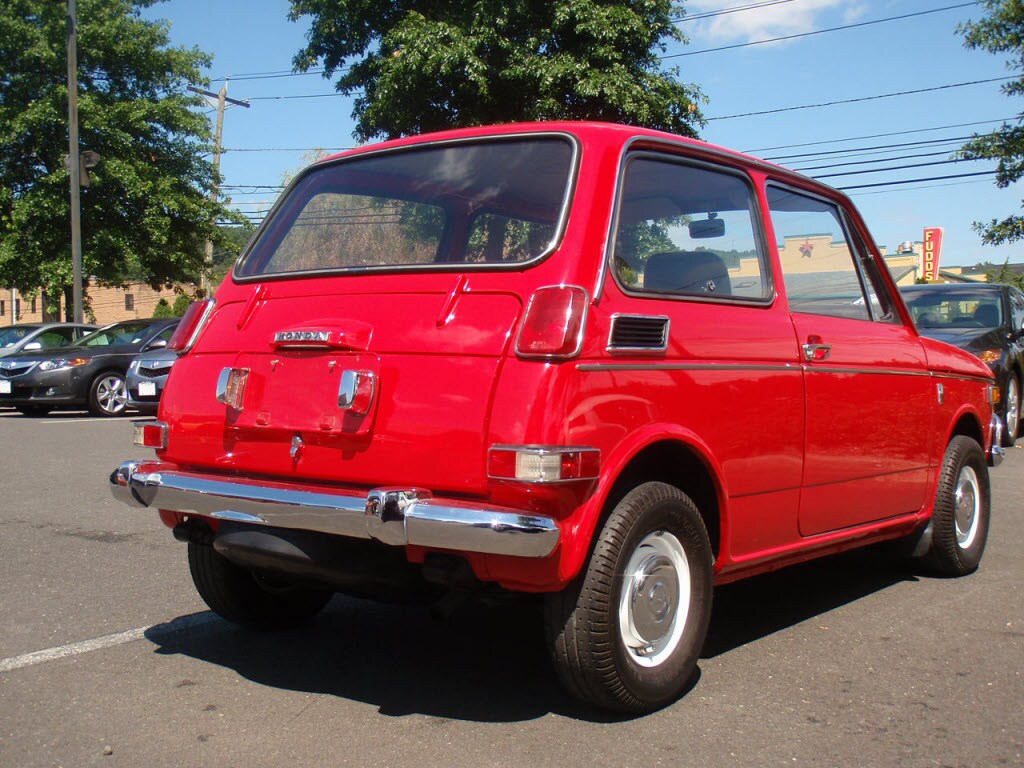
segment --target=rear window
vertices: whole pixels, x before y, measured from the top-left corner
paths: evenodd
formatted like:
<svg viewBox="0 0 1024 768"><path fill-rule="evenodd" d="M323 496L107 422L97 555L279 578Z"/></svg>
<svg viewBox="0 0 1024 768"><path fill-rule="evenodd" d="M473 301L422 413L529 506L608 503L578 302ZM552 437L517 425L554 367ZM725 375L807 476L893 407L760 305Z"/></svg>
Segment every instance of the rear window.
<svg viewBox="0 0 1024 768"><path fill-rule="evenodd" d="M314 167L297 181L234 271L237 278L294 273L376 269L519 265L544 256L553 248L560 233L572 181L575 149L568 137L535 137L456 143L423 148L412 148L343 160Z"/></svg>

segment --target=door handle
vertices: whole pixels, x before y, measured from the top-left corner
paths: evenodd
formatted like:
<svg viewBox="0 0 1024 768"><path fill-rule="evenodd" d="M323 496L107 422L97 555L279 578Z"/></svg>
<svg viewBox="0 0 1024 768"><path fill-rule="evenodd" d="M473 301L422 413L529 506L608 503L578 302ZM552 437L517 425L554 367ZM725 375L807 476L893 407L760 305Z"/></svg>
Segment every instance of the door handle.
<svg viewBox="0 0 1024 768"><path fill-rule="evenodd" d="M802 345L804 355L806 362L815 362L827 360L830 357L831 345L822 343L821 337L817 336L809 336L806 343Z"/></svg>

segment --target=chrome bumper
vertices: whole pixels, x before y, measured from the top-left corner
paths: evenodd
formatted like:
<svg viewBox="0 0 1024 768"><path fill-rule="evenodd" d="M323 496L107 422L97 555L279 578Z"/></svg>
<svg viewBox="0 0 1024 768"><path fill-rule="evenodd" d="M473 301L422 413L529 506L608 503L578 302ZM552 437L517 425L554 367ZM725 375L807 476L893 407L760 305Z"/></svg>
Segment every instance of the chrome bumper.
<svg viewBox="0 0 1024 768"><path fill-rule="evenodd" d="M416 545L424 547L524 557L546 557L558 544L560 532L555 520L505 508L434 499L428 490L379 488L364 496L288 483L263 483L179 470L172 465L156 462L126 461L109 476L114 498L131 506L166 510L223 520L310 531L363 539L374 539L390 545Z"/></svg>
<svg viewBox="0 0 1024 768"><path fill-rule="evenodd" d="M1002 462L1005 456L1005 451L1002 445L1003 423L997 416L993 415L991 422L991 430L990 432L992 441L987 457L989 466L998 467Z"/></svg>

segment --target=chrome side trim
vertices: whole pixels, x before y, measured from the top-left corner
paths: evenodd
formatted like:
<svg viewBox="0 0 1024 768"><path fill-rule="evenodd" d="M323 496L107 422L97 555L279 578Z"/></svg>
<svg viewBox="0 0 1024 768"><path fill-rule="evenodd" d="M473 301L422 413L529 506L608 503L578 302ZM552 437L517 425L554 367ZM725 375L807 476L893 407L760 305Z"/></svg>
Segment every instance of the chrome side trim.
<svg viewBox="0 0 1024 768"><path fill-rule="evenodd" d="M847 374L870 375L904 376L919 377L932 377L933 374L925 370L893 369L869 368L820 366L811 364L803 367L809 373Z"/></svg>
<svg viewBox="0 0 1024 768"><path fill-rule="evenodd" d="M580 372L620 371L659 370L725 370L748 371L778 371L801 372L802 366L793 363L759 364L726 363L581 363L576 366Z"/></svg>
<svg viewBox="0 0 1024 768"><path fill-rule="evenodd" d="M433 499L427 490L378 488L365 496L290 483L262 483L185 471L164 463L131 461L122 463L109 477L114 498L131 506L174 511L190 515L380 541L395 546L412 545L453 550L525 557L547 557L559 543L560 531L556 520L512 509L448 499Z"/></svg>

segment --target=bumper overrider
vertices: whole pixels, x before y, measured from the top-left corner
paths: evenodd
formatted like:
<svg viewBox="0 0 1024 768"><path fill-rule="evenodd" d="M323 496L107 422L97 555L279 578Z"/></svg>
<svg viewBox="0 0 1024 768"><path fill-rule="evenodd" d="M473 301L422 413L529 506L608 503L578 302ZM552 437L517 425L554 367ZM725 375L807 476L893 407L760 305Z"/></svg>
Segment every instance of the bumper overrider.
<svg viewBox="0 0 1024 768"><path fill-rule="evenodd" d="M550 555L559 542L560 529L554 519L500 507L433 498L429 490L380 488L363 495L300 484L259 482L182 470L173 465L159 462L127 461L114 470L109 479L114 498L130 506L173 511L188 515L241 523L316 532L361 539L372 539L394 546L415 545L430 548L536 558Z"/></svg>

